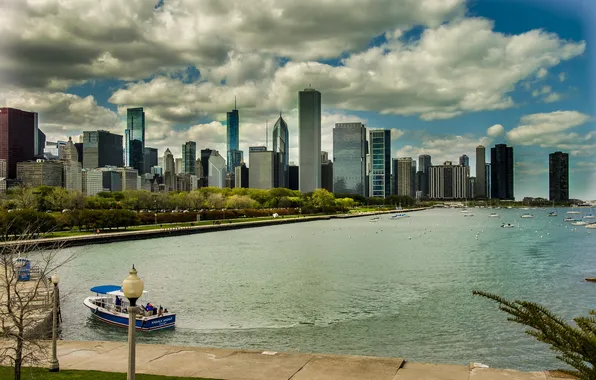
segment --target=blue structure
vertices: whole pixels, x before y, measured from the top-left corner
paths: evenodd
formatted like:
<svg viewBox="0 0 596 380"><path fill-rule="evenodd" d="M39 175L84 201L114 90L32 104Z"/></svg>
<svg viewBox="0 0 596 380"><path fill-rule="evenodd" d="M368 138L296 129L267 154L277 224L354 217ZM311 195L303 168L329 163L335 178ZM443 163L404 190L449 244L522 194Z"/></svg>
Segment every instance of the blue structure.
<svg viewBox="0 0 596 380"><path fill-rule="evenodd" d="M239 150L239 114L236 105L236 100L235 103L235 107L231 112L227 112L227 171L230 173L234 173L234 168L240 165L242 159L238 160L239 156L238 152Z"/></svg>
<svg viewBox="0 0 596 380"><path fill-rule="evenodd" d="M145 114L142 107L136 108L127 108L127 128L125 131L125 165L138 170L139 174L143 173L145 168L143 164L144 158L145 136Z"/></svg>
<svg viewBox="0 0 596 380"><path fill-rule="evenodd" d="M370 130L370 150L369 148L371 164L370 183L370 196L375 197L384 198L390 195L391 154L391 138L389 129L383 129L379 130Z"/></svg>
<svg viewBox="0 0 596 380"><path fill-rule="evenodd" d="M31 270L31 265L30 260L23 258L19 258L15 259L16 268L17 266L18 268L18 281L28 281L30 280Z"/></svg>

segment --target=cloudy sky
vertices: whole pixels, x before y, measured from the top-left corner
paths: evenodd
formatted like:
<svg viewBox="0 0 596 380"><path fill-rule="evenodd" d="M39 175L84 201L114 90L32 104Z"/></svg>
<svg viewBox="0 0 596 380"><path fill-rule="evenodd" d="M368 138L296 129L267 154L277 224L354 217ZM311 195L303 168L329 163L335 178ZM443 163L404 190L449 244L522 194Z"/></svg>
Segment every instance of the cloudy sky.
<svg viewBox="0 0 596 380"><path fill-rule="evenodd" d="M225 153L225 112L232 109L236 95L240 112L241 149L265 143L266 124L272 125L282 110L291 132L291 160L298 162L297 119L297 91L311 85L323 93L322 147L332 155L332 129L335 122L362 121L370 128L393 128L392 155L398 157L432 154L433 164L468 154L473 168L475 145L505 143L515 146L515 194L518 199L524 196L548 196L548 153L561 149L571 154L571 197L596 199L596 159L594 50L591 45L596 11L588 0L250 0L4 0L0 14L0 105L40 112L40 126L51 141L79 135L83 130L106 129L124 135L126 107L144 106L147 117L147 145L179 155L184 142L190 140Z"/></svg>

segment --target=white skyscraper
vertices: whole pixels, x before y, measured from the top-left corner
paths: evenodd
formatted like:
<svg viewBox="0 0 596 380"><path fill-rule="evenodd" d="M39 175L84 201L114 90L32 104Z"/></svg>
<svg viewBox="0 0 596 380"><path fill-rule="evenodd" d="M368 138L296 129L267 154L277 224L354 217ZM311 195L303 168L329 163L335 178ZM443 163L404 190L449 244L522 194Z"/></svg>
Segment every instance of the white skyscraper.
<svg viewBox="0 0 596 380"><path fill-rule="evenodd" d="M299 189L302 193L311 192L316 189L321 188L321 158L320 154L321 150L321 93L314 89L309 88L299 92L299 102L298 106L299 120Z"/></svg>

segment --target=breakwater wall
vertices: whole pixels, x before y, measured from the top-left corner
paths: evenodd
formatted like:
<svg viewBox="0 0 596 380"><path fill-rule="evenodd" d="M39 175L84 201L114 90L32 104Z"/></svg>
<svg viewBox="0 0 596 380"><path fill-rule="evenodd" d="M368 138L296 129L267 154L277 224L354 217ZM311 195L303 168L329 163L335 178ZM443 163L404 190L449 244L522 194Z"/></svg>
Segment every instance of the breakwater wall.
<svg viewBox="0 0 596 380"><path fill-rule="evenodd" d="M62 248L87 245L92 244L102 244L134 240L140 240L164 237L180 236L201 233L249 228L262 227L274 225L338 219L354 218L384 214L405 213L425 210L426 208L415 208L417 209L380 211L346 214L324 215L319 215L290 218L280 218L242 222L229 222L225 220L220 224L164 228L133 231L103 232L99 234L93 234L67 237L43 238L32 240L9 242L0 243L0 246L4 246L17 245L21 246L30 244L40 248Z"/></svg>

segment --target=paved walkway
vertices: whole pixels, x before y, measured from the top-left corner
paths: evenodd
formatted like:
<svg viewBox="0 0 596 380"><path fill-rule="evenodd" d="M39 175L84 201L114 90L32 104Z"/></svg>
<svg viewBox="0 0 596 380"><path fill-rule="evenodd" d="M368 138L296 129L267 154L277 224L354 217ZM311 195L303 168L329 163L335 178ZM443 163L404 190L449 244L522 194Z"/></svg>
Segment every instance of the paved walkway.
<svg viewBox="0 0 596 380"><path fill-rule="evenodd" d="M267 352L243 350L137 344L137 373L177 376L200 377L228 380L400 380L538 380L556 379L547 372L522 372L510 370L470 368L466 366L405 362L402 358L387 358L356 356ZM79 369L118 372L127 372L128 347L126 342L90 342L60 341L58 345L58 356L61 369Z"/></svg>

